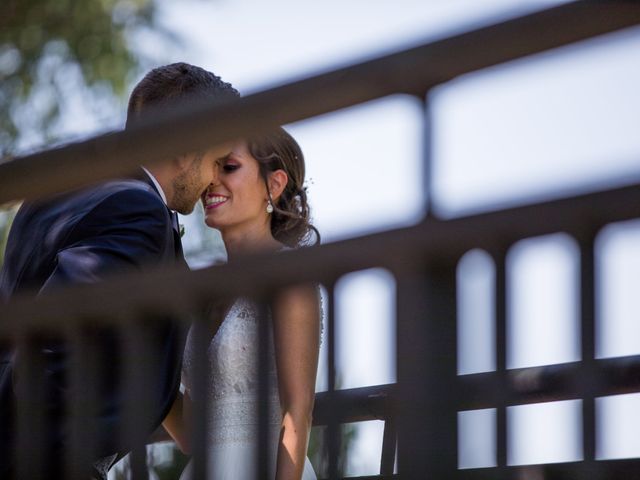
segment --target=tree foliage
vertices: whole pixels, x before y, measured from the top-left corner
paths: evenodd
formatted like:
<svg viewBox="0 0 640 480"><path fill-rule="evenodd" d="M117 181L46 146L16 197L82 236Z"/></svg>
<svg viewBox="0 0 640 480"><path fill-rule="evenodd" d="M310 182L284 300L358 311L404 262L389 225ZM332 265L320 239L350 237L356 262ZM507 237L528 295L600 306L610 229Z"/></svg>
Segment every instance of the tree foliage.
<svg viewBox="0 0 640 480"><path fill-rule="evenodd" d="M154 21L156 10L153 0L0 0L0 159L15 152L22 144L37 143L41 145L57 139L61 119L65 116L65 103L87 91L92 102L102 106L105 100L125 97L131 75L145 62L132 47L132 34L137 30L148 28L167 36ZM153 468L158 478L175 478L187 461L173 445L164 445L173 451L169 461L161 462ZM201 237L188 252L195 258L203 251L210 257L215 249L220 250L219 239L211 239L211 232L206 229L204 222L200 221L194 224L202 226ZM319 471L326 471L326 460L321 429L313 429L309 453ZM17 205L0 205L0 267L8 233ZM354 428L345 427L343 433L341 470L348 449L354 439ZM125 460L115 473L117 478L127 478L128 465Z"/></svg>
<svg viewBox="0 0 640 480"><path fill-rule="evenodd" d="M83 90L114 98L124 95L129 74L140 62L131 46L130 34L137 29L153 26L155 8L152 0L1 0L0 5L0 156L5 156L20 147L20 141L29 135L41 144L55 139L65 102L71 94Z"/></svg>

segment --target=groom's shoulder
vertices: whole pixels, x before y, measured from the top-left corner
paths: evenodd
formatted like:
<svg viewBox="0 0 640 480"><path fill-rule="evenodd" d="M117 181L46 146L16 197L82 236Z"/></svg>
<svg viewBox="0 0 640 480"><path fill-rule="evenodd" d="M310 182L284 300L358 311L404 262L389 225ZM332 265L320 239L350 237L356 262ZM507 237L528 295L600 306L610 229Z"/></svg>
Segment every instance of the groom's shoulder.
<svg viewBox="0 0 640 480"><path fill-rule="evenodd" d="M63 208L84 225L99 225L103 222L112 223L140 223L149 222L153 224L164 225L170 222L169 213L165 203L153 187L143 181L135 179L105 181L73 196Z"/></svg>
<svg viewBox="0 0 640 480"><path fill-rule="evenodd" d="M112 180L77 190L63 193L33 202L24 204L16 217L16 224L59 224L69 228L86 218L94 214L107 215L130 212L155 212L159 215L163 215L166 208L162 199L152 187L143 181L132 179Z"/></svg>
<svg viewBox="0 0 640 480"><path fill-rule="evenodd" d="M124 179L122 180L114 180L105 182L86 189L78 193L78 200L94 202L98 203L114 196L121 198L144 198L151 202L160 204L164 203L153 187L143 181L135 179Z"/></svg>
<svg viewBox="0 0 640 480"><path fill-rule="evenodd" d="M153 187L143 181L135 179L124 179L105 182L61 196L60 203L63 208L80 212L87 214L103 205L116 206L124 210L133 210L156 209L160 211L166 208L162 199Z"/></svg>

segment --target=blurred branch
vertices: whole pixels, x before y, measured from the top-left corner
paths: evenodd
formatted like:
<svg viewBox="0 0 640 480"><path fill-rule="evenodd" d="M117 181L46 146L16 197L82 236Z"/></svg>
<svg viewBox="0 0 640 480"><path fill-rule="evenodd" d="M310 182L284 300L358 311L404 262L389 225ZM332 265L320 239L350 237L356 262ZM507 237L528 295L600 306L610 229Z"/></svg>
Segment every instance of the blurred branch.
<svg viewBox="0 0 640 480"><path fill-rule="evenodd" d="M25 135L35 137L38 142L49 142L56 139L56 127L64 111L65 93L76 95L83 91L103 97L110 97L114 100L124 95L128 82L128 75L139 65L140 60L132 48L130 38L135 29L154 27L155 5L151 0L3 0L0 4L0 158L15 150Z"/></svg>

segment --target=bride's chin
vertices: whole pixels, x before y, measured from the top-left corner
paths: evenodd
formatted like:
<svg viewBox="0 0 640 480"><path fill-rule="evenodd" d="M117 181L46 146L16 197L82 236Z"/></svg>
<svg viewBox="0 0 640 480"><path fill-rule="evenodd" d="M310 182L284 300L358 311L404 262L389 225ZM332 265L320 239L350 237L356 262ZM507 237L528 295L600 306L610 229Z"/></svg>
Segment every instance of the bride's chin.
<svg viewBox="0 0 640 480"><path fill-rule="evenodd" d="M204 221L206 225L210 227L211 228L217 228L217 226L215 222L209 218L207 217L205 217Z"/></svg>

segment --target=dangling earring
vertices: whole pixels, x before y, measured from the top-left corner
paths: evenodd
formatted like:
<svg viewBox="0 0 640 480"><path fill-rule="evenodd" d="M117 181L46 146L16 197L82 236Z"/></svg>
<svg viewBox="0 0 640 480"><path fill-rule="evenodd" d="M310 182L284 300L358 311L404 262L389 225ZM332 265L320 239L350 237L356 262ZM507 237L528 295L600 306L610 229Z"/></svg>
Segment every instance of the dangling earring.
<svg viewBox="0 0 640 480"><path fill-rule="evenodd" d="M267 202L266 210L267 214L271 214L272 213L274 209L270 199Z"/></svg>

